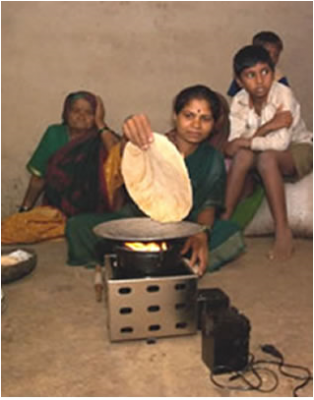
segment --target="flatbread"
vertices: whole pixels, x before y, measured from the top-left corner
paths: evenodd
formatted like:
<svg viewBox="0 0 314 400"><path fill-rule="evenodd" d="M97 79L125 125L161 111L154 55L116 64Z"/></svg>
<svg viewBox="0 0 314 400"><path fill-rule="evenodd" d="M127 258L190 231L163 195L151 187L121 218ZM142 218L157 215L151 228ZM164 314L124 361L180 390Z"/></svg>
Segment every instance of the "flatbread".
<svg viewBox="0 0 314 400"><path fill-rule="evenodd" d="M33 256L29 253L23 250L19 249L16 250L6 255L1 255L1 267L7 267L19 264L19 263L27 260Z"/></svg>
<svg viewBox="0 0 314 400"><path fill-rule="evenodd" d="M14 257L7 255L2 255L4 256L0 256L0 263L1 267L10 267L11 265L15 265L19 263L19 260L18 260Z"/></svg>
<svg viewBox="0 0 314 400"><path fill-rule="evenodd" d="M183 157L179 152L173 143L172 144L166 136L154 132L154 141L150 146L148 150L143 150L129 142L126 145L122 159L122 173L126 187L131 197L138 206L143 212L154 220L160 222L175 222L183 220L188 214L192 207L192 190L188 172Z"/></svg>

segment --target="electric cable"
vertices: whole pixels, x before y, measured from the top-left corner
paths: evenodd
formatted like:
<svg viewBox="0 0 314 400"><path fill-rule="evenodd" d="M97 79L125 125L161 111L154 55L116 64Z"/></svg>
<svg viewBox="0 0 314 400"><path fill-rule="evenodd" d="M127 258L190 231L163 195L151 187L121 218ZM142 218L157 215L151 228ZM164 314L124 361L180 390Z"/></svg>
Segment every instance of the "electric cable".
<svg viewBox="0 0 314 400"><path fill-rule="evenodd" d="M225 366L216 366L213 372L211 370L210 379L217 387L224 389L243 391L251 391L253 390L265 393L273 392L279 385L279 380L277 374L269 368L263 367L255 367L254 355L250 353L251 359L246 368L240 371L235 371ZM233 385L219 383L214 377L216 374L220 374L223 372L236 373L230 376L228 380L233 381L237 379L242 379L247 386L231 386ZM272 377L274 382L270 388L263 388L263 383L262 374L266 373ZM258 381L258 384L255 384L244 376L249 373L252 373Z"/></svg>
<svg viewBox="0 0 314 400"><path fill-rule="evenodd" d="M265 344L260 347L262 351L278 359L279 360L255 360L254 355L250 354L250 359L246 367L240 371L235 371L225 366L215 366L214 370L210 372L210 379L213 384L220 388L224 389L242 391L256 391L264 393L268 393L273 391L279 386L279 379L276 373L269 368L260 365L264 364L269 365L276 365L281 374L287 377L303 381L293 388L293 397L298 397L298 391L306 386L313 378L311 371L305 367L297 365L285 363L283 355L272 345ZM244 383L244 385L230 385L227 383L220 383L214 376L218 374L223 377L222 373L234 373L227 379L230 381L241 379ZM270 375L273 379L272 385L268 388L264 388L263 373ZM302 375L288 372L283 369L290 369L302 371ZM249 378L245 377L249 372L253 375L256 382L252 382Z"/></svg>
<svg viewBox="0 0 314 400"><path fill-rule="evenodd" d="M264 345L260 347L264 352L272 355L280 360L277 363L280 373L285 376L295 379L304 381L293 389L293 396L298 397L297 391L306 386L313 378L311 371L307 368L302 366L292 364L288 364L284 362L284 358L282 354L272 345ZM306 376L297 375L284 371L283 368L293 369L302 371L306 373Z"/></svg>

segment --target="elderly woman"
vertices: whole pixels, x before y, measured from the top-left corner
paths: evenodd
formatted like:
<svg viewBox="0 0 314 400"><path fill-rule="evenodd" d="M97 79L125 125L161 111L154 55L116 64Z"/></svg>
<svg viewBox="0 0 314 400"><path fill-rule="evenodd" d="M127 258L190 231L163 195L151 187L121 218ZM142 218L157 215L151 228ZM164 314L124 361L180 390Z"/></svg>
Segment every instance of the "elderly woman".
<svg viewBox="0 0 314 400"><path fill-rule="evenodd" d="M107 126L104 120L105 113L101 99L86 91L77 92L69 94L65 100L62 117L63 121L62 124L51 125L46 131L33 155L27 165L27 168L31 174L30 182L20 209L20 211L27 211L32 209L41 193L45 192L44 203L56 206L66 213L74 214L62 206L62 200L58 199L57 205L51 193L50 185L54 182L53 177L57 164L64 163L64 159L69 159L77 147L76 152L82 151L82 145L77 148L79 143L84 143L88 138L93 138L99 133L105 149L111 148L115 141L113 133ZM75 168L79 167L79 163L73 163L72 168L72 173L74 173ZM65 179L64 173L61 178Z"/></svg>
<svg viewBox="0 0 314 400"><path fill-rule="evenodd" d="M31 177L24 199L20 208L20 212L30 211L26 213L13 215L2 223L2 243L10 243L33 242L64 234L65 219L70 216L88 212L97 212L112 211L120 206L123 200L121 191L122 181L119 174L120 150L119 145L120 139L113 131L109 129L104 120L105 114L102 100L91 93L84 91L79 91L68 95L65 99L62 116L62 123L49 126L27 165ZM41 194L43 194L43 205L50 207L33 207ZM36 228L45 229L41 234ZM30 228L20 230L22 225Z"/></svg>

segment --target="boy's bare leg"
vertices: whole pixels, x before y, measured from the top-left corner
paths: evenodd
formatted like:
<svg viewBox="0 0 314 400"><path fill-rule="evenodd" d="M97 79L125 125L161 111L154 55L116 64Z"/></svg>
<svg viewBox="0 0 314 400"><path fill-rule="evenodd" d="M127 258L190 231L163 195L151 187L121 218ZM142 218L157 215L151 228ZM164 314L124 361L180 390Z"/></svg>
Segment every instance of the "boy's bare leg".
<svg viewBox="0 0 314 400"><path fill-rule="evenodd" d="M240 149L234 157L232 163L231 167L228 173L227 182L226 193L225 208L226 208L225 212L221 215L221 219L226 220L230 218L242 194L247 176L248 173L252 167L254 162L254 153L250 150L244 149Z"/></svg>
<svg viewBox="0 0 314 400"><path fill-rule="evenodd" d="M275 243L269 254L270 259L284 260L290 258L294 250L293 243L293 236L288 221L286 202L283 175L292 175L295 171L293 160L289 151L280 152L276 151L266 151L259 154L257 161L257 168L263 180L268 201L275 225Z"/></svg>

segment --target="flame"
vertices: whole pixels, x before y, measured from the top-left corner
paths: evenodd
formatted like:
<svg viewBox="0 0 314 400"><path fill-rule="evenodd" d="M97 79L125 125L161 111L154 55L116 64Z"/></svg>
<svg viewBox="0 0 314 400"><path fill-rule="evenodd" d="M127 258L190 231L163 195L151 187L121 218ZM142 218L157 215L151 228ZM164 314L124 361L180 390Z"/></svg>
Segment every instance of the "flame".
<svg viewBox="0 0 314 400"><path fill-rule="evenodd" d="M167 243L165 242L158 243L154 242L145 243L139 242L127 242L123 244L128 248L134 251L150 252L154 252L165 251L168 249Z"/></svg>

